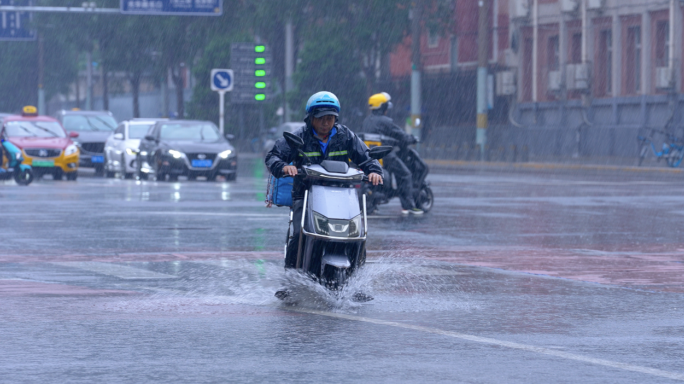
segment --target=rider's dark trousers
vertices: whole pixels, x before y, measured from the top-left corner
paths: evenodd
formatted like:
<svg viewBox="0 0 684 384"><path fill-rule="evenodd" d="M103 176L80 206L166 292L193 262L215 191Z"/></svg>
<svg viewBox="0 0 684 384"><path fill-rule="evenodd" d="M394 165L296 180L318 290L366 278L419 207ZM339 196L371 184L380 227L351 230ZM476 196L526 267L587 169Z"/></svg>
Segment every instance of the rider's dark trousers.
<svg viewBox="0 0 684 384"><path fill-rule="evenodd" d="M292 209L293 213L293 218L292 229L293 227L292 237L289 241L287 247L287 251L285 261L285 268L296 268L297 253L298 247L299 237L301 230L301 223L303 208L303 199L299 198L293 198L293 205Z"/></svg>
<svg viewBox="0 0 684 384"><path fill-rule="evenodd" d="M415 207L413 195L412 174L400 158L393 154L392 154L383 158L384 167L390 172L393 173L396 179L399 196L401 203L403 209L411 209ZM384 182L392 182L388 180Z"/></svg>

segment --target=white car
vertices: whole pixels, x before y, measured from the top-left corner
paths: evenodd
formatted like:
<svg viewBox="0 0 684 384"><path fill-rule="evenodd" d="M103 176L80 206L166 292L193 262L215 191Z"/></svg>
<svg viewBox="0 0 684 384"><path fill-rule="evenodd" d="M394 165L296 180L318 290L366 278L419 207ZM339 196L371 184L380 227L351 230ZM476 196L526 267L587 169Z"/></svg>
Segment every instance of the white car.
<svg viewBox="0 0 684 384"><path fill-rule="evenodd" d="M120 123L113 133L105 142L105 169L106 177L112 178L118 173L127 178L131 178L136 174L137 170L136 158L141 139L143 139L150 129L159 121L169 120L167 119L133 119Z"/></svg>

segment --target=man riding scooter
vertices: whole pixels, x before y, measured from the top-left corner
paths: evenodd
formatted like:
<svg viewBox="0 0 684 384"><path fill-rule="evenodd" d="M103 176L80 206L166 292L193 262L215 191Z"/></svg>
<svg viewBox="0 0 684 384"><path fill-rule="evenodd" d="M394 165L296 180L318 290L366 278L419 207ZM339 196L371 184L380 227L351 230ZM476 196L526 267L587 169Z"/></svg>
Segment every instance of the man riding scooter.
<svg viewBox="0 0 684 384"><path fill-rule="evenodd" d="M383 158L383 165L390 172L394 174L397 182L397 186L402 207L402 214L407 215L409 214L420 215L425 212L415 206L413 188L412 173L398 155L400 149L417 142L415 137L406 133L391 120L386 114L388 110L392 108L391 98L389 94L382 92L371 96L368 102L371 113L363 122L363 132L383 135L389 137L398 141L398 145L393 152Z"/></svg>
<svg viewBox="0 0 684 384"><path fill-rule="evenodd" d="M360 164L370 183L374 185L382 184L382 169L378 161L370 158L368 152L368 147L347 127L337 123L340 110L340 105L336 96L330 92L317 92L309 98L306 105L306 116L304 120L306 126L292 133L301 138L304 143L301 149L312 164L319 164L324 160L332 160L349 163L350 158L355 164ZM287 246L285 268L295 268L298 249L298 240L300 236L304 193L306 186L302 180L297 178L298 168L304 162L304 157L291 147L284 138L279 138L266 156L265 162L271 173L278 178L288 176L295 177L292 189L293 235Z"/></svg>

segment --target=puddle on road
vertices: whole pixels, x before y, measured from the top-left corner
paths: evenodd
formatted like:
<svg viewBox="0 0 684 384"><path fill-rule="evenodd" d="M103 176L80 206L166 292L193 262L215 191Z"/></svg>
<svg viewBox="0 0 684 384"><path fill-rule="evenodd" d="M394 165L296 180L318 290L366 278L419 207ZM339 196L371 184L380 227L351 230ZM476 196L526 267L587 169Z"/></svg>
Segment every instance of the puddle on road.
<svg viewBox="0 0 684 384"><path fill-rule="evenodd" d="M450 265L419 259L408 261L402 256L369 259L368 263L350 279L343 289L336 291L329 290L308 277L296 272L283 270L282 261L246 260L212 260L185 262L181 263L180 279L173 283L136 288L154 292L143 298L116 299L103 304L103 310L126 313L208 315L232 312L228 306L259 306L275 308L303 308L348 313L358 313L366 308L374 312L395 313L399 312L470 311L479 306L469 302L468 294L459 289L460 280L465 273ZM291 293L287 300L281 301L274 297L274 292L286 287ZM360 293L372 296L374 300L366 302L354 301L354 295Z"/></svg>

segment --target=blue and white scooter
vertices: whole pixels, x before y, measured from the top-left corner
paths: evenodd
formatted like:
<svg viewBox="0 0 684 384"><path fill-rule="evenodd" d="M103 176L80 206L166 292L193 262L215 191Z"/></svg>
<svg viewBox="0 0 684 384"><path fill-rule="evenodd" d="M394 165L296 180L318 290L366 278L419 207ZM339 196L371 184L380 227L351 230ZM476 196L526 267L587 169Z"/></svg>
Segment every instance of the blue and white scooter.
<svg viewBox="0 0 684 384"><path fill-rule="evenodd" d="M31 166L22 163L24 159L21 150L13 144L7 140L1 139L2 145L2 155L0 167L0 180L7 180L13 177L17 184L24 186L28 185L32 182L34 177Z"/></svg>

